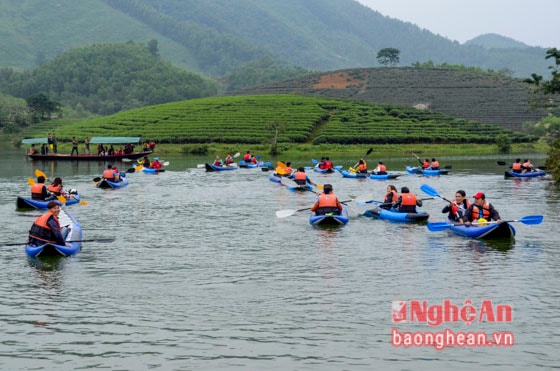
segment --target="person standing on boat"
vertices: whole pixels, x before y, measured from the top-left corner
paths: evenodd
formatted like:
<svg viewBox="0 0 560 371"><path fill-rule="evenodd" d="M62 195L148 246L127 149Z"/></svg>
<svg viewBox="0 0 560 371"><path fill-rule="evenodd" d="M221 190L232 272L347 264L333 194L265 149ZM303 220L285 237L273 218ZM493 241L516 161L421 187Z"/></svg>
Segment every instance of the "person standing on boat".
<svg viewBox="0 0 560 371"><path fill-rule="evenodd" d="M72 138L72 148L71 155L75 154L73 153L75 152L77 156L78 154L78 141L74 135Z"/></svg>
<svg viewBox="0 0 560 371"><path fill-rule="evenodd" d="M463 190L458 190L455 195L455 199L447 205L442 209L442 213L448 213L447 220L451 222L457 222L462 223L464 222L463 217L466 210L472 205L466 197L466 192Z"/></svg>
<svg viewBox="0 0 560 371"><path fill-rule="evenodd" d="M57 154L57 139L55 134L53 131L52 135L52 139L53 153Z"/></svg>
<svg viewBox="0 0 560 371"><path fill-rule="evenodd" d="M50 201L47 206L49 211L35 220L29 232L29 243L33 245L38 246L49 243L64 246L66 243L58 218L60 211L60 206L56 201Z"/></svg>
<svg viewBox="0 0 560 371"><path fill-rule="evenodd" d="M464 214L463 219L465 220L464 224L468 226L474 222L483 219L482 222L493 220L501 223L501 218L498 212L485 198L485 194L481 192L477 192L473 197L475 202L469 206L466 210Z"/></svg>
<svg viewBox="0 0 560 371"><path fill-rule="evenodd" d="M317 185L311 181L305 172L304 168L300 166L294 174L293 177L294 182L298 184L299 185L308 185L306 184Z"/></svg>
<svg viewBox="0 0 560 371"><path fill-rule="evenodd" d="M53 135L52 133L48 133L47 139L48 149L51 151L53 151Z"/></svg>
<svg viewBox="0 0 560 371"><path fill-rule="evenodd" d="M37 182L31 186L31 195L32 199L36 200L40 200L44 201L50 198L51 196L49 193L45 184L45 177L43 176L38 176L37 178Z"/></svg>
<svg viewBox="0 0 560 371"><path fill-rule="evenodd" d="M422 207L422 200L417 199L416 195L410 192L408 187L401 187L401 194L398 199L396 203L393 204L393 208L399 212L408 213L417 213L416 206Z"/></svg>
<svg viewBox="0 0 560 371"><path fill-rule="evenodd" d="M85 140L84 141L85 146L84 148L85 154L89 154L90 152L90 140L89 136L86 136Z"/></svg>
<svg viewBox="0 0 560 371"><path fill-rule="evenodd" d="M343 209L342 205L335 194L333 192L333 188L331 184L324 184L323 194L320 194L315 204L311 207L311 211L318 215L324 215L329 213L333 213L337 215L340 215Z"/></svg>

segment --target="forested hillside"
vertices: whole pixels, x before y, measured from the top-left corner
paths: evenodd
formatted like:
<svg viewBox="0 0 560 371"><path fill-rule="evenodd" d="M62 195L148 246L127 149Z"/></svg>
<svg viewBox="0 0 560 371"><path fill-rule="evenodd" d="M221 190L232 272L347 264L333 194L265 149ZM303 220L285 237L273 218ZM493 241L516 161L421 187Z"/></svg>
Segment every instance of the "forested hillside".
<svg viewBox="0 0 560 371"><path fill-rule="evenodd" d="M195 74L187 72L164 61L158 56L157 43L153 42L147 46L129 42L117 44L96 44L86 47L73 49L55 58L55 60L30 71L18 72L8 69L0 70L0 84L3 93L26 99L34 94L41 93L69 108L79 111L86 111L101 115L106 115L129 109L162 103L215 95L219 92L217 83Z"/></svg>
<svg viewBox="0 0 560 371"><path fill-rule="evenodd" d="M546 75L545 49L531 47L489 48L473 45L462 45L411 24L386 17L352 0L142 0L94 0L82 1L68 0L48 1L20 0L3 0L0 5L0 67L30 68L51 60L70 48L98 43L135 41L142 44L154 39L158 41L162 58L184 68L203 73L214 78L221 78L233 70L265 58L272 58L278 65L325 71L349 68L378 66L377 53L382 48L391 47L400 50L400 63L405 66L420 62L459 64L497 70L504 69L520 77L527 77L533 72Z"/></svg>

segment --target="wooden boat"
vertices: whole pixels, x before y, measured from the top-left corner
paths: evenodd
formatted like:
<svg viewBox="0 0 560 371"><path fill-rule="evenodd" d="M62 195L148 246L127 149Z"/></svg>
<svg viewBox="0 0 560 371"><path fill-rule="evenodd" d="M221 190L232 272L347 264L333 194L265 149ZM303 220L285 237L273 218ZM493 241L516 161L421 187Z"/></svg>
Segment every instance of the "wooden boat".
<svg viewBox="0 0 560 371"><path fill-rule="evenodd" d="M397 222L419 222L426 221L429 217L429 213L419 210L415 213L399 212L395 210L388 210L378 207L370 210L366 210L363 215L377 219L383 219L392 221Z"/></svg>
<svg viewBox="0 0 560 371"><path fill-rule="evenodd" d="M133 152L115 155L80 154L76 155L57 153L42 154L40 153L30 154L25 155L33 160L53 161L51 160L82 161L108 161L110 162L121 161L125 159L135 160L142 157L153 153L152 149L147 151L133 151ZM140 141L140 137L92 137L89 145L100 144L134 144L139 145ZM22 139L22 144L30 144L47 143L47 138Z"/></svg>
<svg viewBox="0 0 560 371"><path fill-rule="evenodd" d="M347 207L344 204L341 214L339 215L331 213L320 215L315 214L315 212L310 212L309 224L316 226L326 226L330 225L331 226L344 225L348 223L349 219Z"/></svg>
<svg viewBox="0 0 560 371"><path fill-rule="evenodd" d="M78 221L69 213L63 208L58 215L60 225L67 228L67 235L66 237L67 245L45 244L39 246L30 244L26 245L25 250L27 255L31 257L54 256L70 256L76 254L81 249L82 233L82 228Z"/></svg>
<svg viewBox="0 0 560 371"><path fill-rule="evenodd" d="M121 188L127 186L129 182L127 178L126 177L122 177L122 173L121 172L121 177L119 182L116 182L110 181L106 179L102 179L96 183L96 187L98 188L107 189L112 189Z"/></svg>
<svg viewBox="0 0 560 371"><path fill-rule="evenodd" d="M523 173L517 173L510 170L505 172L504 175L505 178L526 178L537 177L541 177L546 175L546 172L541 170Z"/></svg>
<svg viewBox="0 0 560 371"><path fill-rule="evenodd" d="M58 203L58 204L62 206L62 203L57 199L45 201L39 200L35 200L31 198L17 197L16 206L17 209L47 209L47 206L50 201L54 201ZM66 197L66 201L65 206L69 206L80 202L80 195L77 193Z"/></svg>
<svg viewBox="0 0 560 371"><path fill-rule="evenodd" d="M237 170L239 167L237 165L233 166L227 165L229 166L217 166L213 164L209 163L205 163L205 168L207 172L220 171Z"/></svg>

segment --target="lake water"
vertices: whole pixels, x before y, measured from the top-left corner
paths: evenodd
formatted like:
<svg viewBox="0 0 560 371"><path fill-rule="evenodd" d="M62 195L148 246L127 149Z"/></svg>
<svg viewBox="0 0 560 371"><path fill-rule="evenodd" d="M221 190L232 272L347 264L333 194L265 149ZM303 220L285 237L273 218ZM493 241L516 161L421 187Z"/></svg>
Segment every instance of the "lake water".
<svg viewBox="0 0 560 371"><path fill-rule="evenodd" d="M545 215L542 225L513 224L518 231L515 242L496 244L428 231L425 225L399 224L358 216L365 208L352 206L350 224L334 230L310 227L305 210L283 219L276 218L274 211L310 207L316 196L310 192L296 193L268 180L268 174L257 168L211 174L195 167L207 158L171 156L165 174L128 173L129 187L108 191L95 188L92 181L107 166L102 163L28 162L18 150L6 150L0 163L0 208L5 231L2 243L22 242L22 246L2 246L0 265L0 369L261 370L483 369L520 370L559 367L560 256L558 252L560 195L549 180L537 179L503 179L504 167L496 166L496 158L441 158L440 163L453 166L452 175L431 178L405 174L390 182L425 197L419 186L427 183L448 199L460 188L470 196L482 190L507 221L529 215ZM25 256L24 246L29 228L41 211L15 211L16 195L29 195L28 177L33 177L35 168L62 179L66 188L77 188L87 205L74 205L67 208L82 224L85 239L116 237L115 243L84 243L82 251L72 258L32 261ZM447 321L436 327L415 319L401 324L392 321L393 301L425 302L431 307L443 304L448 299L461 310L469 299L476 308L488 301L513 307L512 321ZM394 346L393 331L423 334L448 330L455 332L506 332L514 336L514 346L466 347ZM317 184L331 183L340 199L367 196L382 200L387 181L344 179L339 174L323 175L308 173ZM430 221L444 221L444 201L438 199L426 201L423 209L431 213ZM404 165L415 165L415 159L384 159L390 169L404 173ZM356 159L332 159L348 167ZM311 159L299 159L294 165L311 165ZM377 160L375 152L369 156L371 166ZM119 164L122 170L131 164Z"/></svg>

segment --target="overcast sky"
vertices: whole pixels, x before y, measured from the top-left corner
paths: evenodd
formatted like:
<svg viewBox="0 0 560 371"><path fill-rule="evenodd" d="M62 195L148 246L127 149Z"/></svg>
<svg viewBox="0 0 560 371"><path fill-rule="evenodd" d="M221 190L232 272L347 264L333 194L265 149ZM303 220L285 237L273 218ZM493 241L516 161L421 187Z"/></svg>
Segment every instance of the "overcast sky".
<svg viewBox="0 0 560 371"><path fill-rule="evenodd" d="M356 0L386 16L415 24L434 33L462 43L482 34L495 33L520 41L531 46L552 47L560 48L560 32L558 28L560 17L560 0Z"/></svg>

